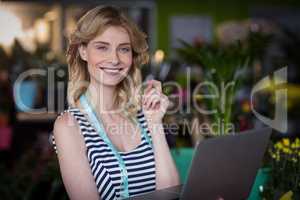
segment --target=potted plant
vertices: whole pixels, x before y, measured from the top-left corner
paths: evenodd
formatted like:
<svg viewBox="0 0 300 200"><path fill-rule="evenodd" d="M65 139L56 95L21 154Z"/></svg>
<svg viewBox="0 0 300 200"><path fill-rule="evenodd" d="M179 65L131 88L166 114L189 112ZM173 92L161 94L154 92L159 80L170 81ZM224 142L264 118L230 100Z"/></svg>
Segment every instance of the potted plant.
<svg viewBox="0 0 300 200"><path fill-rule="evenodd" d="M268 174L269 176L268 180L265 185L260 187L262 199L279 199L283 197L283 196L288 199L300 199L300 138L291 139L287 138L282 138L282 139L272 144L269 149L270 162L269 163L269 170Z"/></svg>
<svg viewBox="0 0 300 200"><path fill-rule="evenodd" d="M212 130L214 135L223 135L228 134L231 130L233 105L236 93L240 87L248 67L252 65L255 59L260 56L257 52L261 53L269 39L269 35L265 35L261 33L253 32L249 32L248 37L243 41L235 41L234 43L223 45L221 42L217 41L211 44L199 44L191 45L181 40L182 47L176 50L181 58L187 63L194 64L202 67L203 75L203 81L213 84L215 87L205 87L204 93L210 95L215 95L216 88L218 89L219 93L218 98L206 99L208 98L201 98L201 95L194 97L204 101L205 105L208 110L217 110L211 114L211 124L222 124L219 126L224 127L219 130Z"/></svg>

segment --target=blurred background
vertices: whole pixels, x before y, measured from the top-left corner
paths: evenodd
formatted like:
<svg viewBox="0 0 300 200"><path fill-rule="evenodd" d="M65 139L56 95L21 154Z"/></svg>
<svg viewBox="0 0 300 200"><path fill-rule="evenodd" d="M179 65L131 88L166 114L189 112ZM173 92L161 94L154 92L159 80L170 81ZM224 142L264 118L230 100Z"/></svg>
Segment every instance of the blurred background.
<svg viewBox="0 0 300 200"><path fill-rule="evenodd" d="M274 132L264 163L258 174L249 199L272 199L285 194L292 194L292 199L300 198L300 155L299 151L300 107L300 55L298 49L300 45L300 2L295 0L282 1L278 0L246 0L242 1L234 0L221 1L211 0L128 0L96 1L63 0L59 1L45 0L20 1L2 0L0 4L0 199L68 199L60 175L56 155L52 146L51 135L54 121L59 113L67 108L66 94L68 73L65 54L68 43L68 37L74 28L78 19L88 10L98 5L115 5L125 10L128 14L148 36L151 58L149 64L142 66L143 80L156 79L163 82L163 89L175 106L164 118L168 142L180 173L182 184L186 180L187 172L193 153L194 146L203 139L265 126L252 110L271 119L276 118L277 91L283 91L279 105L287 111L287 127ZM222 93L221 84L236 83L226 91L224 109L219 106L220 98L210 99L204 95L212 95L216 92L208 85L199 87L199 83L212 82ZM251 101L251 93L253 86L265 77L269 77L270 85L266 84L264 89L258 92ZM199 113L196 108L211 110L215 109L216 113L208 114ZM288 76L277 76L273 73L279 70ZM280 127L285 127L284 120L275 123ZM168 83L175 83L180 88Z"/></svg>

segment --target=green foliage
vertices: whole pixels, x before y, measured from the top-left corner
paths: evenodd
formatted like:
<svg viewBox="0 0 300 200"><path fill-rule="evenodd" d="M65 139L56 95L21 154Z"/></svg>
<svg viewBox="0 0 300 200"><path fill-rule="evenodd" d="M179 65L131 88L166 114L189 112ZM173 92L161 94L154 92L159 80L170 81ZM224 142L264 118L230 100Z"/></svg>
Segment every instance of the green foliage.
<svg viewBox="0 0 300 200"><path fill-rule="evenodd" d="M269 149L270 160L269 164L270 172L270 177L263 190L261 193L261 196L266 199L277 199L276 195L282 195L290 191L293 195L293 199L300 199L300 139L298 138L291 140L287 138L284 138L272 145Z"/></svg>
<svg viewBox="0 0 300 200"><path fill-rule="evenodd" d="M0 165L0 195L1 199L10 200L17 200L21 199L26 200L42 199L49 200L64 199L68 199L67 194L65 191L60 175L57 159L56 159L55 155L50 157L46 158L34 151L30 151L28 152L24 152L24 156L13 165L16 166L12 169L8 169L7 167Z"/></svg>
<svg viewBox="0 0 300 200"><path fill-rule="evenodd" d="M184 47L177 49L177 52L184 61L189 64L195 64L202 67L204 74L203 79L216 87L206 87L206 94L212 95L216 94L216 88L218 88L219 94L219 98L214 98L210 99L204 98L204 101L208 109L218 111L211 115L213 123L220 121L224 124L224 127L231 123L232 117L232 106L237 89L239 89L242 83L244 73L247 67L251 66L254 60L258 59L262 56L267 43L271 37L260 33L254 33L250 32L246 40L242 42L241 41L228 45L222 45L218 42L211 44L191 45L181 40L181 44ZM225 130L218 133L216 133L222 135L228 133L230 129L225 128Z"/></svg>

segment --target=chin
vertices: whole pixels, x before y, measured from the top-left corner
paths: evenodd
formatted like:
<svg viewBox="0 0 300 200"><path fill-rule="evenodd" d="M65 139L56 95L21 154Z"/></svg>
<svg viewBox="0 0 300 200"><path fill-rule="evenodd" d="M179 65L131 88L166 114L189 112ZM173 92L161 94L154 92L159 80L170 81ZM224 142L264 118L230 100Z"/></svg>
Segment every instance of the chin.
<svg viewBox="0 0 300 200"><path fill-rule="evenodd" d="M117 82L113 81L111 81L103 82L102 80L101 84L106 85L104 86L114 87L118 86L122 81L123 80Z"/></svg>
<svg viewBox="0 0 300 200"><path fill-rule="evenodd" d="M106 85L104 86L114 87L119 85L125 78L123 77L112 78L108 77L102 77L102 78L98 76L99 77L95 77L96 82L99 84Z"/></svg>

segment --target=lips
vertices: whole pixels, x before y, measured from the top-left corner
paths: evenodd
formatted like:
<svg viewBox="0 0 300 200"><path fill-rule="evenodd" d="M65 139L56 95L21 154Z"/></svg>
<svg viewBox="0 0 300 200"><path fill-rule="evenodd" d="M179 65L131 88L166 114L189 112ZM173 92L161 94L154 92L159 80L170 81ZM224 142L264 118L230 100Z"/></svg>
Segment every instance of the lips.
<svg viewBox="0 0 300 200"><path fill-rule="evenodd" d="M113 67L98 67L106 73L114 75L121 73L119 72L122 71L122 68L117 67L111 68Z"/></svg>

